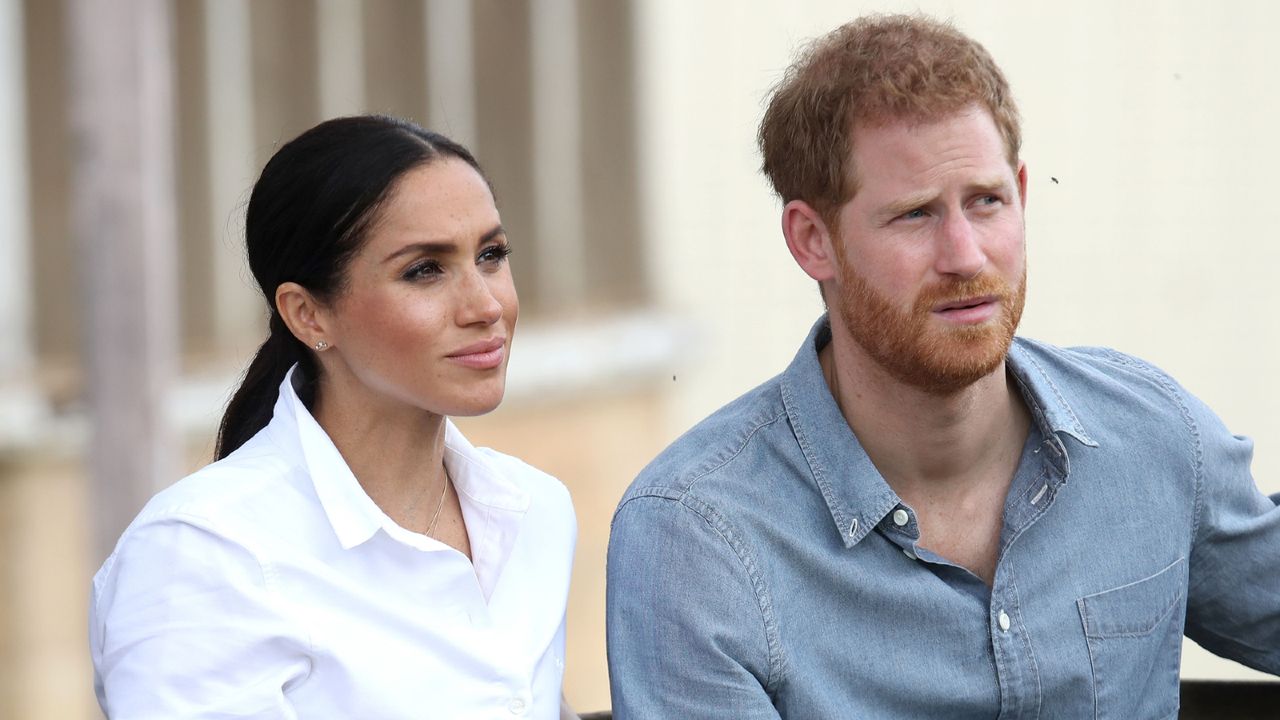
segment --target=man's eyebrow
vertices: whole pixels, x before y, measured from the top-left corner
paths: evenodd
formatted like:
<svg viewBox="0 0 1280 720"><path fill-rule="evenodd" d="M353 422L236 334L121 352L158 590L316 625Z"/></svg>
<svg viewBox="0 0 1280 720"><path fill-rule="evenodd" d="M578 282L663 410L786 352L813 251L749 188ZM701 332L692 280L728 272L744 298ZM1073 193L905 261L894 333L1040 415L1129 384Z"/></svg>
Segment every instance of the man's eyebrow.
<svg viewBox="0 0 1280 720"><path fill-rule="evenodd" d="M933 191L922 191L896 200L885 206L877 215L886 219L891 219L926 205L937 196ZM997 178L971 182L966 188L966 195L981 194L998 194L1008 191L1009 185L1007 181Z"/></svg>
<svg viewBox="0 0 1280 720"><path fill-rule="evenodd" d="M895 200L881 209L876 215L886 219L891 219L898 216L926 205L936 197L936 193L929 191L923 191Z"/></svg>
<svg viewBox="0 0 1280 720"><path fill-rule="evenodd" d="M1007 181L999 179L991 179L973 183L968 188L970 193L995 194L1006 192L1010 186Z"/></svg>
<svg viewBox="0 0 1280 720"><path fill-rule="evenodd" d="M383 263L389 262L408 254L433 254L438 255L454 253L457 249L459 244L451 240L438 240L410 243L400 248L384 258ZM482 245L505 233L503 226L499 224L490 229L481 236L478 243Z"/></svg>

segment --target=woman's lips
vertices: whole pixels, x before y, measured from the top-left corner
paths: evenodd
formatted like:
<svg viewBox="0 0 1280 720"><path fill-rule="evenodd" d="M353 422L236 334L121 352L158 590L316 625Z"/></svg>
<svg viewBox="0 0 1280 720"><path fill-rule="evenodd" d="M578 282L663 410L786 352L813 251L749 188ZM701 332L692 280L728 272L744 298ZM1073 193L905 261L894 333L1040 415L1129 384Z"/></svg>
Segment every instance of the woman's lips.
<svg viewBox="0 0 1280 720"><path fill-rule="evenodd" d="M448 359L470 368L477 369L492 369L498 367L502 362L505 356L505 338L495 338L467 346L447 355Z"/></svg>

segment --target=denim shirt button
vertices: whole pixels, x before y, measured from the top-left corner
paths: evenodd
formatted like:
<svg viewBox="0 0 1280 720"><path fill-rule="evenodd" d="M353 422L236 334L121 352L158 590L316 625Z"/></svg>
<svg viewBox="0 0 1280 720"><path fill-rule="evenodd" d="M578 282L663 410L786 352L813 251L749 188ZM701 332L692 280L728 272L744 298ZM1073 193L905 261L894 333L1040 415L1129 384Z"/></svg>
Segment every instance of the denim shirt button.
<svg viewBox="0 0 1280 720"><path fill-rule="evenodd" d="M893 511L892 519L895 525L899 527L905 526L909 522L910 516L905 510L900 508Z"/></svg>
<svg viewBox="0 0 1280 720"><path fill-rule="evenodd" d="M903 552L906 556L912 560L917 560L918 558L917 554L910 548L903 548Z"/></svg>
<svg viewBox="0 0 1280 720"><path fill-rule="evenodd" d="M1007 632L1011 626L1010 618L1004 610L1001 610L998 614L997 621L1002 632Z"/></svg>

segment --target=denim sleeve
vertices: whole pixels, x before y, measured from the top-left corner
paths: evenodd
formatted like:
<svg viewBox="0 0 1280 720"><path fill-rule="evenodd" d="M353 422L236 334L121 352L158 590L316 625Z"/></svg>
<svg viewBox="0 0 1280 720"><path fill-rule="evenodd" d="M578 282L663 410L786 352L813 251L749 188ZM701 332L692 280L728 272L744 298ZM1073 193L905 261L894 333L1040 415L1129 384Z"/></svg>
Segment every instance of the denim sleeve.
<svg viewBox="0 0 1280 720"><path fill-rule="evenodd" d="M613 713L616 720L664 718L762 720L779 718L766 689L773 680L766 614L749 558L744 558L733 532L713 510L686 496L654 493L625 499L615 515L609 547L607 570L607 634Z"/></svg>
<svg viewBox="0 0 1280 720"><path fill-rule="evenodd" d="M1267 497L1257 487L1250 472L1253 444L1248 438L1232 435L1214 413L1194 398L1187 399L1200 451L1197 519L1191 557L1186 635L1210 651L1262 671L1280 675L1280 494Z"/></svg>

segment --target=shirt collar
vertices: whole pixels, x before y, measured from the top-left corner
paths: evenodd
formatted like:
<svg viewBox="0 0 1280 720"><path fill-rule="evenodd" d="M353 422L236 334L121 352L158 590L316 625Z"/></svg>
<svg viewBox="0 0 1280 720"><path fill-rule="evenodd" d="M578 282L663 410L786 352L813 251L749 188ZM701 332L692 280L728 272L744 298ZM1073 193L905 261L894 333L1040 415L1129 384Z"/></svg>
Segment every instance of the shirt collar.
<svg viewBox="0 0 1280 720"><path fill-rule="evenodd" d="M489 599L520 536L524 518L532 503L532 497L528 489L517 481L522 476L517 467L503 467L497 454L483 448L475 448L451 422L447 421L445 436L445 464L460 500L471 544L472 564L485 599Z"/></svg>
<svg viewBox="0 0 1280 720"><path fill-rule="evenodd" d="M310 413L298 394L298 389L304 381L303 371L295 364L281 384L273 422L296 428L296 436L304 465L314 485L317 496L341 546L346 550L366 542L381 529L397 540L423 550L440 549L441 545L423 535L406 530L389 518L366 493L327 434ZM486 509L522 513L528 509L531 499L527 491L494 466L493 461L469 442L450 420L446 419L444 464L465 508L473 503Z"/></svg>
<svg viewBox="0 0 1280 720"><path fill-rule="evenodd" d="M385 516L359 484L339 451L299 397L298 389L304 381L303 371L296 364L288 373L282 383L273 421L283 419L295 428L304 466L312 482L321 505L342 547L349 549L369 540L383 524Z"/></svg>
<svg viewBox="0 0 1280 720"><path fill-rule="evenodd" d="M889 512L898 504L899 500L874 466L844 418L831 394L818 361L818 353L832 338L825 314L814 325L791 364L782 375L780 386L783 403L796 438L806 458L815 481L827 504L846 547L854 546Z"/></svg>
<svg viewBox="0 0 1280 720"><path fill-rule="evenodd" d="M1082 444L1089 447L1098 447L1098 443L1087 432L1077 413L1064 397L1059 387L1045 370L1037 355L1044 355L1040 344L1016 336L1005 362L1019 384L1023 398L1045 436L1063 434L1073 437Z"/></svg>
<svg viewBox="0 0 1280 720"><path fill-rule="evenodd" d="M818 352L831 341L829 318L824 314L814 325L791 364L782 375L780 385L783 402L794 433L846 546L853 547L899 504L900 500L880 474L850 428L831 394L818 360ZM1073 437L1086 446L1097 446L1084 429L1076 414L1026 347L1026 341L1016 337L1007 363L1019 384L1024 398L1050 450L1046 459L1056 468L1059 482L1069 474L1066 450L1058 433Z"/></svg>

